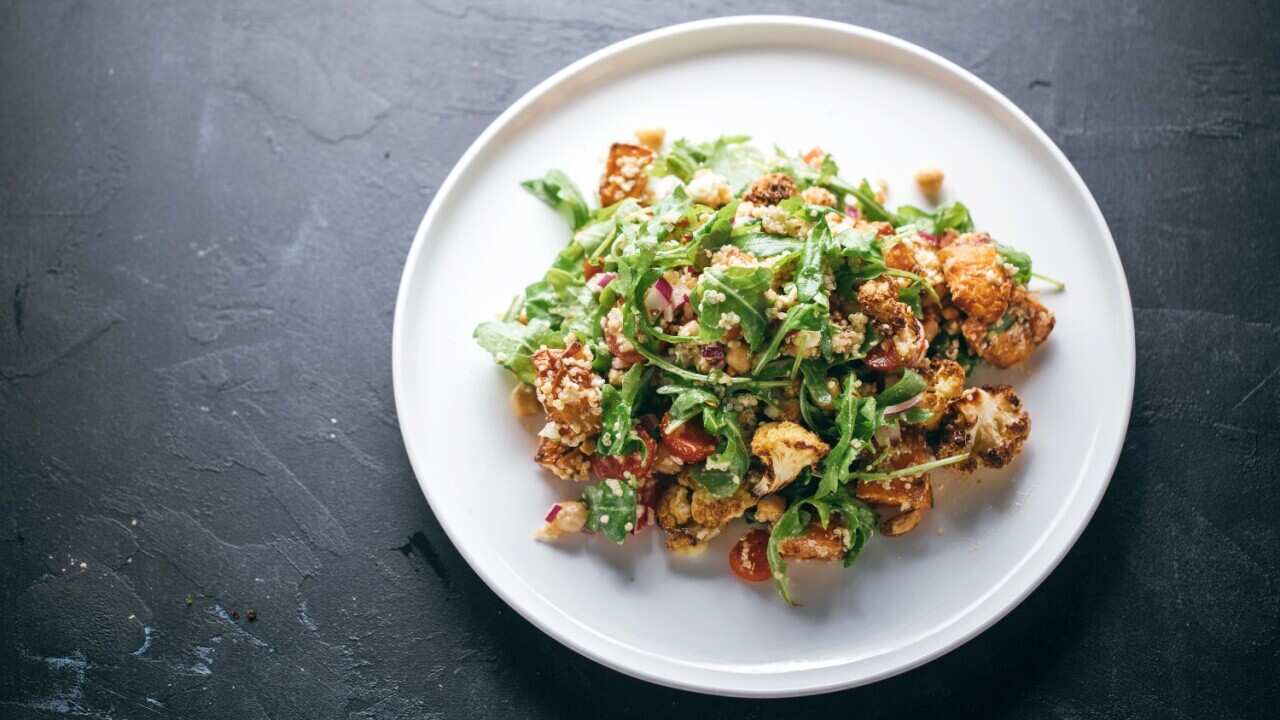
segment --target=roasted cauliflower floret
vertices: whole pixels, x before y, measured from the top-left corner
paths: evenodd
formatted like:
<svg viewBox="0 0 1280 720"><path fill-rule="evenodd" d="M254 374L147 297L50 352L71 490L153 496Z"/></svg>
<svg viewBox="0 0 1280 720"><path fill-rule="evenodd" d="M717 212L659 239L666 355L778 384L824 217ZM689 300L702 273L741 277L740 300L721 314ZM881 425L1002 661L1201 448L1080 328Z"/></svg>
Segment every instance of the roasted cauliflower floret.
<svg viewBox="0 0 1280 720"><path fill-rule="evenodd" d="M726 498L717 498L713 496L685 474L681 474L676 483L669 486L663 491L657 502L656 512L658 523L666 533L666 546L671 552L684 553L700 551L705 547L705 543L718 535L729 522L739 517L757 501L742 486L732 495Z"/></svg>
<svg viewBox="0 0 1280 720"><path fill-rule="evenodd" d="M899 300L897 285L888 278L879 278L863 283L858 290L858 302L862 309L875 323L876 329L884 340L869 353L866 359L867 365L878 371L885 372L907 367L916 367L925 361L928 344L923 325L908 305Z"/></svg>
<svg viewBox="0 0 1280 720"><path fill-rule="evenodd" d="M971 316L962 324L961 329L971 349L984 360L1000 368L1007 368L1024 360L1042 343L1047 339L1055 324L1055 318L1052 312L1038 302L1034 295L1021 286L1017 286L1006 311L994 322L984 323Z"/></svg>
<svg viewBox="0 0 1280 720"><path fill-rule="evenodd" d="M742 515L749 508L755 505L757 500L744 486L740 486L733 494L719 499L700 486L691 493L690 510L693 522L703 527L712 528L720 528Z"/></svg>
<svg viewBox="0 0 1280 720"><path fill-rule="evenodd" d="M690 500L690 489L678 484L672 484L663 491L659 498L656 511L659 525L666 530L674 530L689 522L692 516L692 510Z"/></svg>
<svg viewBox="0 0 1280 720"><path fill-rule="evenodd" d="M1030 418L1012 387L1005 385L988 386L970 388L950 404L941 432L937 455L941 457L949 457L966 452L972 453L970 458L954 467L966 471L973 471L979 463L987 467L998 468L1005 466L1019 453L1030 432Z"/></svg>
<svg viewBox="0 0 1280 720"><path fill-rule="evenodd" d="M785 558L799 560L820 560L829 561L843 558L845 543L848 531L837 519L833 518L826 529L822 527L817 518L813 518L802 535L781 539L778 545L780 554Z"/></svg>
<svg viewBox="0 0 1280 720"><path fill-rule="evenodd" d="M943 276L954 304L968 316L980 322L989 323L998 320L1008 307L1014 284L1004 267L995 244L987 233L968 233L958 237L939 251Z"/></svg>
<svg viewBox="0 0 1280 720"><path fill-rule="evenodd" d="M601 388L604 380L592 371L593 355L589 347L575 341L562 350L542 347L530 357L536 372L534 386L537 397L547 415L548 423L540 435L570 446L576 446L599 430L601 421Z"/></svg>
<svg viewBox="0 0 1280 720"><path fill-rule="evenodd" d="M644 169L654 160L654 152L647 147L623 143L613 143L610 148L605 171L598 190L601 207L611 205L629 197L641 200L646 199L648 176Z"/></svg>
<svg viewBox="0 0 1280 720"><path fill-rule="evenodd" d="M782 421L765 423L756 429L751 442L751 452L758 457L768 466L768 470L751 488L756 495L761 496L778 491L792 482L804 468L814 465L831 449L820 437L795 422Z"/></svg>
<svg viewBox="0 0 1280 720"><path fill-rule="evenodd" d="M928 384L917 407L929 410L932 415L918 426L932 431L940 425L950 402L961 395L965 388L966 373L962 366L952 360L933 358L923 376Z"/></svg>
<svg viewBox="0 0 1280 720"><path fill-rule="evenodd" d="M585 481L589 480L590 457L582 451L580 447L566 445L556 440L540 436L534 459L537 464L553 473L559 478L565 480Z"/></svg>
<svg viewBox="0 0 1280 720"><path fill-rule="evenodd" d="M939 256L937 244L918 233L918 232L897 236L884 253L885 263L888 267L915 273L920 276L936 289L940 289L944 284L941 260Z"/></svg>
<svg viewBox="0 0 1280 720"><path fill-rule="evenodd" d="M757 205L775 205L797 194L798 190L793 180L788 176L782 173L768 173L757 179L747 190L742 199Z"/></svg>

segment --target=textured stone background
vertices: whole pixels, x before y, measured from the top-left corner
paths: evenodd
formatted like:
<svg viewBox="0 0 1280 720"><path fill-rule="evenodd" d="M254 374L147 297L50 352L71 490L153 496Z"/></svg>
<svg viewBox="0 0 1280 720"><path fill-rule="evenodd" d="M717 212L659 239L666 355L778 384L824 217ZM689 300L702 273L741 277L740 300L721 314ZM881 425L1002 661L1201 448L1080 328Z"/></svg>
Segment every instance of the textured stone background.
<svg viewBox="0 0 1280 720"><path fill-rule="evenodd" d="M714 15L783 9L783 5L727 1L602 9L585 2L455 5L445 2L2 2L0 11L0 718L235 718L647 717L675 711L707 718L776 718L808 713L845 717L1273 717L1280 694L1279 421L1280 359L1277 147L1280 133L1280 12L1274 4L1167 2L787 2L786 11L855 21L925 45L977 73L1022 106L1066 151L1093 190L1113 230L1133 288L1139 357L1133 420L1118 471L1096 518L1057 572L1003 622L943 659L884 683L828 697L783 702L727 701L648 686L592 664L544 636L501 603L459 558L420 495L403 452L392 400L389 355L395 289L414 228L444 175L475 136L514 99L557 68L612 41L668 23Z"/></svg>

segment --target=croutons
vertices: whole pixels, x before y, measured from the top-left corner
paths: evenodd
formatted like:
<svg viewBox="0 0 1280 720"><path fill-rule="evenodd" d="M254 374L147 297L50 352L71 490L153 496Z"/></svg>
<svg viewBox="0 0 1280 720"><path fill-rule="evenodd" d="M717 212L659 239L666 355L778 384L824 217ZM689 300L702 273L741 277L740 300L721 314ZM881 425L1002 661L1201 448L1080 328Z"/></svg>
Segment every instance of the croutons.
<svg viewBox="0 0 1280 720"><path fill-rule="evenodd" d="M844 555L845 538L848 531L834 517L826 528L822 527L817 518L813 518L800 536L781 539L778 545L779 552L784 558L799 560L821 560L828 561L841 559Z"/></svg>
<svg viewBox="0 0 1280 720"><path fill-rule="evenodd" d="M814 465L831 449L819 436L794 422L782 421L761 424L756 430L751 440L751 452L758 457L768 466L768 470L751 489L756 495L761 496L778 491L792 482L804 468Z"/></svg>
<svg viewBox="0 0 1280 720"><path fill-rule="evenodd" d="M605 171L598 190L601 206L611 205L629 197L639 200L645 199L648 177L644 170L654 160L654 151L647 147L623 143L613 143L610 148Z"/></svg>
<svg viewBox="0 0 1280 720"><path fill-rule="evenodd" d="M782 173L769 173L760 177L754 182L743 196L742 200L758 205L775 205L797 194L798 190L793 180L788 176Z"/></svg>
<svg viewBox="0 0 1280 720"><path fill-rule="evenodd" d="M971 454L969 459L952 467L965 471L973 471L979 463L987 467L998 468L1005 466L1019 453L1030 432L1030 419L1019 398L1011 387L1006 385L971 387L950 404L941 432L937 453L939 457L949 457L966 452Z"/></svg>
<svg viewBox="0 0 1280 720"><path fill-rule="evenodd" d="M1002 264L995 244L987 233L966 233L938 251L944 278L954 304L968 316L982 323L991 323L997 321L1008 307L1014 284Z"/></svg>
<svg viewBox="0 0 1280 720"><path fill-rule="evenodd" d="M1004 314L994 322L984 323L970 316L962 325L961 329L970 347L984 360L1000 368L1008 368L1026 359L1048 337L1055 325L1055 316L1022 286L1016 286L1010 303Z"/></svg>
<svg viewBox="0 0 1280 720"><path fill-rule="evenodd" d="M592 371L593 354L588 346L574 341L562 350L542 347L530 357L536 373L534 386L537 396L547 415L548 425L542 432L543 436L571 446L576 446L600 429L602 378Z"/></svg>
<svg viewBox="0 0 1280 720"><path fill-rule="evenodd" d="M928 384L917 407L929 410L932 416L918 425L924 429L933 430L940 425L951 401L960 396L964 390L966 374L962 366L953 360L933 358L923 376Z"/></svg>
<svg viewBox="0 0 1280 720"><path fill-rule="evenodd" d="M561 479L583 482L589 480L590 458L578 447L570 446L546 437L540 437L535 454L535 462Z"/></svg>

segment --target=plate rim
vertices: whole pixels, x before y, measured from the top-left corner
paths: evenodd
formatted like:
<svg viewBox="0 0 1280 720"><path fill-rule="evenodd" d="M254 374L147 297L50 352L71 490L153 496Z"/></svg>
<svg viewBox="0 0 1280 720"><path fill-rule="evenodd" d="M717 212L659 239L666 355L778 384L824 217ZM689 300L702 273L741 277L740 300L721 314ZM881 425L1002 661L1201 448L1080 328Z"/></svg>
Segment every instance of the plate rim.
<svg viewBox="0 0 1280 720"><path fill-rule="evenodd" d="M410 404L404 390L407 361L405 357L406 311L411 281L428 247L427 235L453 189L490 141L544 95L606 60L639 47L676 36L741 27L778 26L841 33L906 52L948 73L1002 108L1047 151L1086 203L1092 220L1107 242L1107 256L1122 299L1123 360L1129 371L1122 376L1124 411L1110 456L1098 466L1106 468L1105 476L1076 524L1033 572L1032 580L998 603L994 611L944 643L879 671L833 681L805 682L816 673L809 669L771 675L784 679L774 688L727 687L689 673L687 677L668 676L629 666L596 649L514 600L513 594L473 560L471 553L457 539L447 520L435 511L431 491L423 478L429 476L427 459L414 449L404 423L398 422L404 446L420 490L451 543L486 586L522 617L550 637L587 658L629 676L668 687L707 694L750 698L791 697L832 692L879 681L921 666L967 643L1017 608L1053 572L1089 525L1114 476L1131 416L1136 368L1136 342L1131 294L1115 240L1097 202L1082 177L1056 143L1017 105L976 75L932 51L887 33L840 21L793 15L750 14L706 19L670 25L628 37L597 50L565 66L527 91L488 125L459 158L433 196L408 250L397 293L392 336L392 380L397 419ZM1009 571L1003 580L955 617L952 626L973 615L1035 558L1035 553ZM1052 527L1037 542L1046 546L1054 533ZM723 674L747 676L751 674L721 670ZM1058 515L1059 531L1065 517Z"/></svg>

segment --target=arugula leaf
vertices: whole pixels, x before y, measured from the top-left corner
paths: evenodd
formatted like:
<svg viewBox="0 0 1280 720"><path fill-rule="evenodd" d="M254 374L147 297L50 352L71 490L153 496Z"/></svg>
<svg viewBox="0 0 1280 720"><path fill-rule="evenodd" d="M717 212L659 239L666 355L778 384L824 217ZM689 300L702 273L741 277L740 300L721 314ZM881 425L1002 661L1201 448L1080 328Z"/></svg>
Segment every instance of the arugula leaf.
<svg viewBox="0 0 1280 720"><path fill-rule="evenodd" d="M726 268L718 267L710 268L701 274L693 296L700 326L700 339L708 341L720 340L728 329L721 324L729 313L735 314L744 338L753 352L764 342L768 321L765 315L765 304L764 294L769 288L772 281L772 270L767 267L752 267L731 266Z"/></svg>
<svg viewBox="0 0 1280 720"><path fill-rule="evenodd" d="M745 185L762 174L766 165L759 151L748 143L749 135L721 136L713 141L693 143L683 138L674 142L670 150L651 163L649 171L653 176L675 175L685 182L689 181L698 169L707 168L726 178L735 194L739 193Z"/></svg>
<svg viewBox="0 0 1280 720"><path fill-rule="evenodd" d="M862 216L869 221L888 221L895 227L904 224L901 218L884 207L876 198L875 194L867 180L863 179L859 185L851 191L857 201Z"/></svg>
<svg viewBox="0 0 1280 720"><path fill-rule="evenodd" d="M876 396L877 403L882 407L890 406L905 402L918 395L927 388L927 383L920 374L911 369L906 369L901 379L887 388Z"/></svg>
<svg viewBox="0 0 1280 720"><path fill-rule="evenodd" d="M586 202L578 188L562 171L554 169L548 171L542 179L527 180L521 183L522 187L562 215L574 231L586 223L590 215Z"/></svg>
<svg viewBox="0 0 1280 720"><path fill-rule="evenodd" d="M1019 284L1026 285L1032 277L1032 260L1028 254L1006 245L997 244L997 250L1003 262L1010 264L1019 269L1012 279Z"/></svg>
<svg viewBox="0 0 1280 720"><path fill-rule="evenodd" d="M852 462L869 443L878 423L876 398L861 397L856 394L858 383L855 376L851 374L844 381L837 406L836 426L840 433L837 443L823 460L821 477L815 497L820 498L835 493L848 479Z"/></svg>
<svg viewBox="0 0 1280 720"><path fill-rule="evenodd" d="M715 454L708 457L703 468L695 468L692 472L693 477L715 497L726 497L736 491L746 474L750 461L747 445L737 414L722 407L717 408L705 407L703 411L703 425L707 432L720 437L721 441Z"/></svg>
<svg viewBox="0 0 1280 720"><path fill-rule="evenodd" d="M837 513L844 519L844 527L848 530L844 546L844 567L850 567L874 532L876 521L876 514L863 503L850 495L844 488L826 498L813 497L794 501L774 525L768 541L766 553L778 593L787 604L795 604L790 594L787 576L787 566L781 555L780 548L782 540L801 536L805 533L815 513L819 525L825 529L830 525L832 512Z"/></svg>
<svg viewBox="0 0 1280 720"><path fill-rule="evenodd" d="M770 257L795 252L800 252L804 246L804 242L791 237L774 235L759 231L759 225L744 226L744 232L740 234L736 233L730 238L729 243L760 258Z"/></svg>
<svg viewBox="0 0 1280 720"><path fill-rule="evenodd" d="M754 369L753 376L761 375L766 365L776 357L786 336L795 330L805 330L822 331L825 326L824 321L829 317L827 308L815 302L795 304L790 308L766 349L760 356Z"/></svg>
<svg viewBox="0 0 1280 720"><path fill-rule="evenodd" d="M894 225L899 228L912 226L939 237L950 229L962 233L971 232L974 226L971 216L966 206L958 201L938 208L935 212L930 213L911 205L900 206L896 212L903 225Z"/></svg>
<svg viewBox="0 0 1280 720"><path fill-rule="evenodd" d="M606 456L616 456L625 454L641 443L635 436L634 425L632 419L638 395L646 383L649 368L641 364L635 364L623 376L621 390L607 383L602 388L602 428L596 453Z"/></svg>
<svg viewBox="0 0 1280 720"><path fill-rule="evenodd" d="M482 323L474 330L473 337L481 347L492 354L496 362L509 370L526 384L532 384L536 375L530 357L541 346L563 348L563 335L552 330L548 321L544 319L531 319L527 324L511 321L491 321Z"/></svg>
<svg viewBox="0 0 1280 720"><path fill-rule="evenodd" d="M610 479L585 488L583 498L588 507L588 517L586 526L589 530L602 533L606 537L616 543L622 543L629 532L633 529L636 518L636 491L630 482Z"/></svg>
<svg viewBox="0 0 1280 720"><path fill-rule="evenodd" d="M739 202L735 200L719 209L692 233L690 240L687 244L677 244L673 247L660 250L655 259L664 268L696 265L699 251L713 252L730 240L733 222Z"/></svg>
<svg viewBox="0 0 1280 720"><path fill-rule="evenodd" d="M795 278L799 302L806 303L813 301L822 291L824 272L823 262L831 237L825 217L814 225L805 242Z"/></svg>
<svg viewBox="0 0 1280 720"><path fill-rule="evenodd" d="M672 395L676 396L667 412L667 430L674 430L703 411L704 406L715 407L719 405L719 397L708 391L690 386L666 385L657 389L657 393L661 395Z"/></svg>

